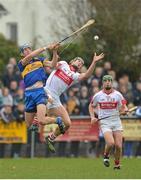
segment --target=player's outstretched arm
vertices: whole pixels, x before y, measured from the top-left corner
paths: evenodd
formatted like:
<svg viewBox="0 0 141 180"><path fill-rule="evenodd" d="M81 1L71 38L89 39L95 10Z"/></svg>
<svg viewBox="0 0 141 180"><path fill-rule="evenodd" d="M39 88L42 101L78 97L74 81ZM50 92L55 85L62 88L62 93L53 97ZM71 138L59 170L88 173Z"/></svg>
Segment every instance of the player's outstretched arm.
<svg viewBox="0 0 141 180"><path fill-rule="evenodd" d="M33 57L37 56L38 55L47 49L47 47L42 47L44 48L40 48L36 50L35 50L28 55L22 59L21 60L23 66L27 65Z"/></svg>
<svg viewBox="0 0 141 180"><path fill-rule="evenodd" d="M33 57L37 56L44 51L48 49L52 50L55 49L58 43L54 43L52 44L51 44L47 46L40 48L36 50L35 50L21 60L22 64L23 66L24 64L24 66L28 64Z"/></svg>
<svg viewBox="0 0 141 180"><path fill-rule="evenodd" d="M59 42L58 44L57 42L56 44L52 50L53 50L53 56L51 61L46 61L44 62L44 66L48 66L52 68L54 68L58 65L57 64L59 57L58 53L58 49L60 46Z"/></svg>
<svg viewBox="0 0 141 180"><path fill-rule="evenodd" d="M104 58L104 54L102 52L100 55L96 55L96 52L93 57L93 60L91 64L86 72L87 73L81 73L79 77L80 82L82 80L84 80L90 77L92 74L94 70L95 66L97 62Z"/></svg>

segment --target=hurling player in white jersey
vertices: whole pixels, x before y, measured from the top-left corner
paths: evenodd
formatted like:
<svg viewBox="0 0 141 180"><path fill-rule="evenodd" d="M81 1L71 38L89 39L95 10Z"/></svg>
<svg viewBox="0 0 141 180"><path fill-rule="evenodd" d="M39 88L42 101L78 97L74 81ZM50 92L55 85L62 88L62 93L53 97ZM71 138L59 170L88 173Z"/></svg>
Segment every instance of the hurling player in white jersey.
<svg viewBox="0 0 141 180"><path fill-rule="evenodd" d="M116 91L112 86L112 80L113 82L112 76L108 75L105 75L102 80L103 84L103 89L94 95L90 104L89 105L89 111L91 119L91 123L93 124L98 121L98 119L102 120L99 121L100 127L103 133L106 144L105 146L104 157L104 164L107 168L108 167L110 166L109 157L110 151L113 146L115 146L115 161L114 169L120 169L120 158L122 150L122 138L123 140L122 133L122 126L121 121L119 115L121 114L125 114L129 111L126 105L126 101L120 92ZM95 116L95 112L97 112L98 118L96 117ZM104 120L100 118L105 118ZM106 118L104 117L108 117L109 118Z"/></svg>
<svg viewBox="0 0 141 180"><path fill-rule="evenodd" d="M92 74L94 70L95 66L96 63L102 59L103 59L104 55L103 53L97 56L96 53L95 53L91 64L88 69L85 73L80 73L79 74L80 70L84 64L84 60L82 58L78 57L74 58L76 59L71 60L69 64L65 61L62 61L58 62L58 64L56 68L50 75L46 83L45 90L51 96L53 100L53 102L52 104L48 104L47 106L49 110L49 115L60 116L63 122L64 122L64 126L61 132L60 131L58 127L56 128L54 132L46 138L46 140L48 147L51 152L55 152L55 149L53 145L53 142L57 136L61 134L61 133L64 134L66 130L70 127L71 123L71 121L68 113L61 103L60 100L60 95L69 88L73 84L86 79L90 77Z"/></svg>

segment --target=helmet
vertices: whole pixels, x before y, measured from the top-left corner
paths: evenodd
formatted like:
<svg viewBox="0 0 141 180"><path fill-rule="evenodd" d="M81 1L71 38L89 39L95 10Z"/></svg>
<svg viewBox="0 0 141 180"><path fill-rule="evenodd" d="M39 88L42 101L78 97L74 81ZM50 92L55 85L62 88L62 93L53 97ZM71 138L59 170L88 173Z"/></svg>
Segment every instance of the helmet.
<svg viewBox="0 0 141 180"><path fill-rule="evenodd" d="M23 52L25 48L30 48L31 50L31 46L30 45L26 43L27 44L25 44L21 46L20 47L19 49L20 53L24 53Z"/></svg>
<svg viewBox="0 0 141 180"><path fill-rule="evenodd" d="M70 61L70 65L73 61L74 63L76 60L80 60L84 66L84 60L80 57L76 57Z"/></svg>
<svg viewBox="0 0 141 180"><path fill-rule="evenodd" d="M104 77L103 75L102 81L107 81L105 80L113 81L113 79L111 75L105 75Z"/></svg>

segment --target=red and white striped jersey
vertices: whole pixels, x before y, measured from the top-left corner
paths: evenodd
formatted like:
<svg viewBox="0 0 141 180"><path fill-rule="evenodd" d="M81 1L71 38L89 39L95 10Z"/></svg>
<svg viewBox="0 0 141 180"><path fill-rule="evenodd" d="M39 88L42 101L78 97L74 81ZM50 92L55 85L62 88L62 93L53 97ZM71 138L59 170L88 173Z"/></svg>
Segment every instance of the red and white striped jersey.
<svg viewBox="0 0 141 180"><path fill-rule="evenodd" d="M79 76L80 74L77 72L72 71L68 63L64 61L60 61L58 64L57 69L52 72L47 80L45 88L46 90L46 88L53 93L54 93L58 96L59 96L65 91L73 84L78 82Z"/></svg>
<svg viewBox="0 0 141 180"><path fill-rule="evenodd" d="M100 91L94 95L91 102L94 107L98 106L97 107L98 118L101 118L109 116L113 114L117 114L117 115L119 114L119 110L122 105L126 104L126 100L124 98L121 93L116 90L114 90L109 94L107 94L103 91L105 90L102 90ZM114 119L116 118L114 117L113 117Z"/></svg>

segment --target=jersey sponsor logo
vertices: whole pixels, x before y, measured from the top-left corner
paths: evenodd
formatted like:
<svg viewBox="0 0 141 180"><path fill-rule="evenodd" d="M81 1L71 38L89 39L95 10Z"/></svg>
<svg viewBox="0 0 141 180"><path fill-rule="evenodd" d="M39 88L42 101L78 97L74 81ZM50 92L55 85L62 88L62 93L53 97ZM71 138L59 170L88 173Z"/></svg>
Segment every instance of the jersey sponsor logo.
<svg viewBox="0 0 141 180"><path fill-rule="evenodd" d="M100 108L101 109L116 109L117 107L117 102L99 102Z"/></svg>
<svg viewBox="0 0 141 180"><path fill-rule="evenodd" d="M55 74L53 75L55 75L65 82L68 86L73 82L73 79L69 76L67 75L69 74L67 74L61 70L59 69L57 70L56 70Z"/></svg>

